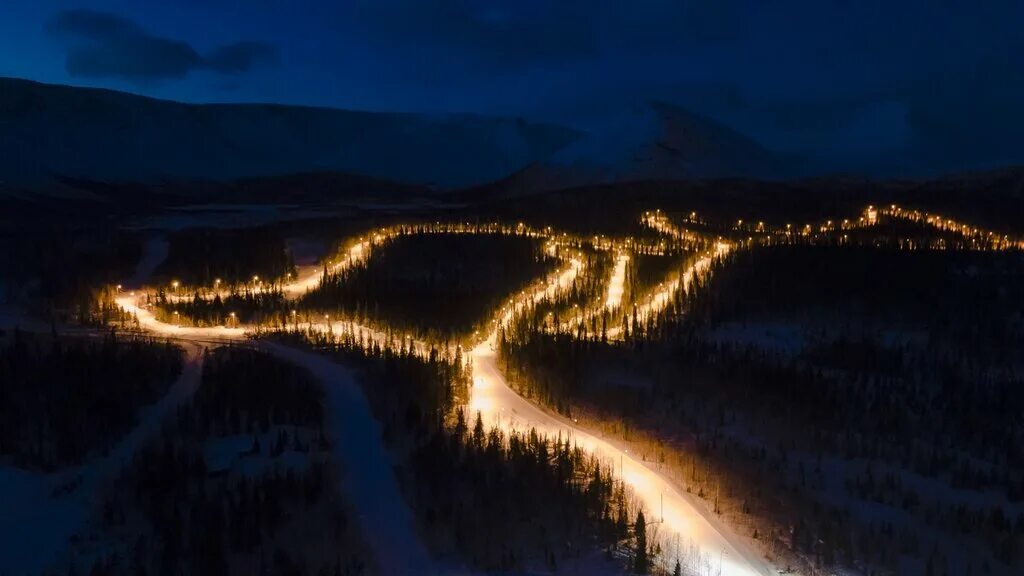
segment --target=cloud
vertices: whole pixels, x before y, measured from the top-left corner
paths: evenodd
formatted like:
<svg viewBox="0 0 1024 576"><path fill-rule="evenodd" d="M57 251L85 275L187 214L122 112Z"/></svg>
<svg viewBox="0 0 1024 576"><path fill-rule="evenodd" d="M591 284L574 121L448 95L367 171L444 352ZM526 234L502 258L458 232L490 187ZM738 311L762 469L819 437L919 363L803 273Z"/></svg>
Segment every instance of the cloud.
<svg viewBox="0 0 1024 576"><path fill-rule="evenodd" d="M410 0L356 0L339 8L342 20L349 24L350 32L377 49L426 51L428 55L454 57L460 68L487 69L498 71L515 70L541 62L578 59L590 55L594 49L588 6L583 0L567 0L560 2L539 2L531 0L503 3L482 3L465 0L414 1Z"/></svg>
<svg viewBox="0 0 1024 576"><path fill-rule="evenodd" d="M967 0L864 0L852 4L808 0L359 0L307 2L300 11L282 2L222 3L222 9L206 10L210 2L188 0L200 9L153 8L154 16L167 11L195 22L196 32L230 28L244 16L289 49L293 66L279 72L278 82L254 99L265 100L288 94L290 101L409 111L457 111L525 116L587 128L651 98L669 101L724 122L775 149L795 154L866 162L870 158L908 157L907 165L948 169L987 161L1024 162L1024 79L1019 63L1024 60L1024 4L1017 0L993 0L980 3ZM243 99L254 98L240 79L246 72L276 58L276 49L263 43L242 42L211 49L148 33L130 20L101 12L75 11L58 13L47 29L66 46L67 71L74 76L118 78L143 83L206 71L217 91L237 87Z"/></svg>
<svg viewBox="0 0 1024 576"><path fill-rule="evenodd" d="M267 44L256 42L240 42L217 48L209 53L204 60L205 67L224 74L236 74L249 71L255 64L275 61L278 55L276 47Z"/></svg>
<svg viewBox="0 0 1024 576"><path fill-rule="evenodd" d="M65 67L70 76L88 78L119 78L139 82L183 78L193 71L207 70L222 74L235 75L249 71L256 65L277 60L277 50L274 46L257 42L240 42L219 47L204 55L185 42L152 35L130 20L113 14L87 10L69 10L58 13L47 25L46 29L49 34L66 42Z"/></svg>

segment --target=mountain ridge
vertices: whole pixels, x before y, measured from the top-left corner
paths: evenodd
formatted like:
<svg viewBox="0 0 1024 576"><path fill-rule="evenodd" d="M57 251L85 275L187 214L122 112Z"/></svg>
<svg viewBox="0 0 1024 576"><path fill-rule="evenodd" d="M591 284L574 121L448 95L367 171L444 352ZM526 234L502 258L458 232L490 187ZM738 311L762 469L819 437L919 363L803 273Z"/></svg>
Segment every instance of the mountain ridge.
<svg viewBox="0 0 1024 576"><path fill-rule="evenodd" d="M602 129L583 135L545 160L540 160L506 177L476 188L477 193L489 196L517 196L559 189L634 181L673 180L699 180L725 178L783 179L802 176L802 167L797 159L773 152L733 128L670 103L653 101L644 106L632 108L626 115Z"/></svg>
<svg viewBox="0 0 1024 576"><path fill-rule="evenodd" d="M224 180L320 171L348 172L410 184L454 188L492 181L548 155L577 138L577 132L564 127L510 118L496 118L465 114L425 114L353 111L343 109L272 104L189 104L98 88L81 88L0 77L0 177L10 185L50 184L56 176L100 180L149 181L172 179Z"/></svg>

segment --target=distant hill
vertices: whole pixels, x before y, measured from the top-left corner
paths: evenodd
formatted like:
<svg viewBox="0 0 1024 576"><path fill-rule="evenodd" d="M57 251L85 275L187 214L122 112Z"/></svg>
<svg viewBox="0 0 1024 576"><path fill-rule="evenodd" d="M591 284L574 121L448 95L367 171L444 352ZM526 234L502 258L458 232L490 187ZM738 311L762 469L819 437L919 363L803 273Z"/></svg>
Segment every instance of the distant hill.
<svg viewBox="0 0 1024 576"><path fill-rule="evenodd" d="M799 161L773 152L727 126L674 105L658 102L629 110L594 131L582 132L559 126L483 116L381 113L267 104L185 104L107 90L44 84L0 77L0 190L55 188L96 189L111 185L121 190L158 185L173 189L210 187L242 198L248 191L266 196L261 178L305 175L287 184L321 192L342 183L341 194L365 185L377 190L410 186L420 189L460 190L466 200L510 196L603 183L737 178L782 179L803 175ZM232 183L228 191L216 184L249 179L245 186Z"/></svg>
<svg viewBox="0 0 1024 576"><path fill-rule="evenodd" d="M722 124L670 104L655 102L644 107L635 109L609 123L601 129L583 135L545 160L540 161L504 179L479 188L476 192L485 195L500 197L604 183L659 180L696 180L727 177L774 179L798 175L800 168L796 160L767 150L751 139Z"/></svg>
<svg viewBox="0 0 1024 576"><path fill-rule="evenodd" d="M467 115L431 115L363 112L335 109L259 104L198 105L164 101L115 91L44 84L0 77L0 183L12 187L38 187L65 178L106 181L159 182L169 180L222 180L325 171L352 173L391 181L444 188L464 187L499 179L553 154L579 137L572 129L517 120Z"/></svg>

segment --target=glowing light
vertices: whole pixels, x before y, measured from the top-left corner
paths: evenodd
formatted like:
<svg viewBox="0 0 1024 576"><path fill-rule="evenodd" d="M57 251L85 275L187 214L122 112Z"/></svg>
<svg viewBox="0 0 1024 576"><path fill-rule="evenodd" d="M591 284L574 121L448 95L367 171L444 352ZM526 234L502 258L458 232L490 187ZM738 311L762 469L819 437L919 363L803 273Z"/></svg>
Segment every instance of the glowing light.
<svg viewBox="0 0 1024 576"><path fill-rule="evenodd" d="M621 253L618 257L609 282L605 303L605 309L612 309L618 307L621 303L622 297L624 293L624 286L626 271L626 267L629 260L629 256Z"/></svg>

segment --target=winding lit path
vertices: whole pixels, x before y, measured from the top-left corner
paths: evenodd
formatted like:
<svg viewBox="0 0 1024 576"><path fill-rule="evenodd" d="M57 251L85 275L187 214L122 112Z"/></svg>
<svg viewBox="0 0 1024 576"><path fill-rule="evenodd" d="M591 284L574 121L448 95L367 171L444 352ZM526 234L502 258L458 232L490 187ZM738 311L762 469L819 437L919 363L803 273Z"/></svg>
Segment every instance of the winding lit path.
<svg viewBox="0 0 1024 576"><path fill-rule="evenodd" d="M694 570L728 576L769 575L773 570L744 540L734 534L690 495L679 489L651 463L643 462L614 442L591 434L573 422L528 401L511 388L500 371L494 349L500 327L511 322L524 307L569 289L584 266L580 258L570 257L567 267L518 296L500 312L491 334L471 351L474 383L469 404L470 410L481 414L486 424L508 431L533 429L552 436L571 436L579 446L609 461L617 462L622 478L644 505L650 518L663 518L659 530L665 542L677 534L683 543L701 550L700 558L682 558ZM424 547L415 536L411 515L404 507L397 485L384 467L387 457L377 426L362 395L342 368L316 355L280 345L262 343L256 346L308 369L347 399L328 397L328 403L345 411L344 423L357 425L355 429L332 427L343 441L356 438L340 455L353 479L351 495L383 567L390 573L408 573L411 566L418 567L412 573L432 573ZM140 326L150 332L185 340L246 341L246 330L241 327L187 327L163 323L140 304L141 294L127 293L116 297L117 304L138 318ZM714 253L704 254L674 278L662 284L637 307L638 318L642 320L664 308L680 286L684 288L710 265L714 256L726 253L730 245L718 242ZM618 253L603 306L611 309L621 304L628 254ZM318 284L323 267L305 266L295 280L281 287L287 298L297 298ZM381 343L387 337L382 332L342 321L300 324L320 330L354 329ZM329 263L332 272L357 261L370 250L367 241L360 239L340 261ZM621 336L621 327L610 328L608 338ZM417 349L427 349L425 344L417 343Z"/></svg>

